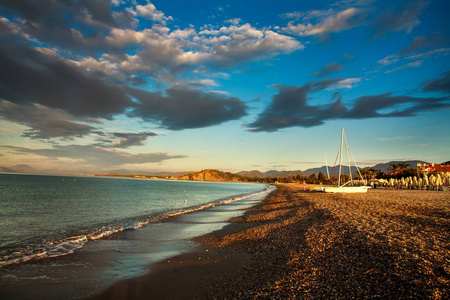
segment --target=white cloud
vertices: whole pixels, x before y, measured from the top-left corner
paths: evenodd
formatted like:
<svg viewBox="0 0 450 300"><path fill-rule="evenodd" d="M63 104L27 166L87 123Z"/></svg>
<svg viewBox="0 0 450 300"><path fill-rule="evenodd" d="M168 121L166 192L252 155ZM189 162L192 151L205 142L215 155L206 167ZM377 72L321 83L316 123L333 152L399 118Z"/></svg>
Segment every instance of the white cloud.
<svg viewBox="0 0 450 300"><path fill-rule="evenodd" d="M225 23L227 23L231 24L236 25L240 24L242 20L239 18L234 18L232 19L226 20Z"/></svg>
<svg viewBox="0 0 450 300"><path fill-rule="evenodd" d="M422 59L417 61L411 62L393 69L387 71L384 73L390 73L405 69L410 68L420 67L423 63Z"/></svg>
<svg viewBox="0 0 450 300"><path fill-rule="evenodd" d="M406 57L408 59L423 59L432 57L438 55L449 55L450 53L450 48L439 48L441 49L436 49L428 51L424 53L413 55Z"/></svg>
<svg viewBox="0 0 450 300"><path fill-rule="evenodd" d="M390 55L376 62L379 64L385 66L392 64L400 60L400 58L396 54Z"/></svg>
<svg viewBox="0 0 450 300"><path fill-rule="evenodd" d="M150 29L140 31L114 28L105 39L108 44L120 48L138 45L142 48L133 54L112 54L104 55L99 59L92 58L82 63L87 67L94 68L98 70L106 65L112 74L118 69L124 72L148 72L151 76L152 72L169 72L178 68L211 64L218 66L230 66L245 62L266 58L284 53L290 53L304 47L299 42L291 37L266 29L258 29L248 24L224 26L217 29L212 26L205 26L199 33L193 28L171 30L167 27L161 26L154 26ZM96 64L92 60L99 60Z"/></svg>
<svg viewBox="0 0 450 300"><path fill-rule="evenodd" d="M335 87L340 89L341 88L351 89L352 88L356 85L361 81L361 78L348 78L338 82L335 86Z"/></svg>
<svg viewBox="0 0 450 300"><path fill-rule="evenodd" d="M158 22L162 24L166 24L167 21L171 21L174 19L170 16L165 16L164 13L156 9L156 7L150 2L145 5L137 5L136 8L136 12L138 16L141 16L151 20L155 22Z"/></svg>
<svg viewBox="0 0 450 300"><path fill-rule="evenodd" d="M294 25L291 21L289 25L283 30L300 36L309 36L326 34L331 33L339 32L353 28L361 25L360 23L362 18L364 14L364 10L357 8L352 7L347 9L336 14L330 15L326 17L323 21L319 23L314 25L310 23L306 24L300 24ZM330 13L334 10L330 10L328 11L314 11L310 12L306 19L316 18L322 16L328 15Z"/></svg>

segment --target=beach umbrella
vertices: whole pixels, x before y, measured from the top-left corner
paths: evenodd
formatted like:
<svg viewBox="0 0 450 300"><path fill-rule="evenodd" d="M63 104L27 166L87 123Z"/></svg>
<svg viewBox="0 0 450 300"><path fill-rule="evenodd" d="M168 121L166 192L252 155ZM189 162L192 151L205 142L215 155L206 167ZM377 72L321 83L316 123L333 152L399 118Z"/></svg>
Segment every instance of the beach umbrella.
<svg viewBox="0 0 450 300"><path fill-rule="evenodd" d="M450 185L450 179L448 175L446 175L445 177L444 175L444 180L443 185L447 187L449 187Z"/></svg>
<svg viewBox="0 0 450 300"><path fill-rule="evenodd" d="M436 186L438 189L441 185L442 187L442 180L440 175L439 173L436 177Z"/></svg>
<svg viewBox="0 0 450 300"><path fill-rule="evenodd" d="M382 186L386 186L388 182L387 180L383 179L379 179L378 181L378 185L379 184Z"/></svg>
<svg viewBox="0 0 450 300"><path fill-rule="evenodd" d="M397 187L398 187L399 183L398 179L396 177L394 180L394 186Z"/></svg>
<svg viewBox="0 0 450 300"><path fill-rule="evenodd" d="M419 187L418 181L416 176L414 176L413 179L413 185L415 189Z"/></svg>
<svg viewBox="0 0 450 300"><path fill-rule="evenodd" d="M419 177L418 182L418 183L419 188L420 190L423 185L423 180L424 179L420 178Z"/></svg>
<svg viewBox="0 0 450 300"><path fill-rule="evenodd" d="M429 186L429 180L427 175L425 173L423 181L423 186L425 187Z"/></svg>
<svg viewBox="0 0 450 300"><path fill-rule="evenodd" d="M429 178L429 185L434 189L436 182L436 178L433 173Z"/></svg>
<svg viewBox="0 0 450 300"><path fill-rule="evenodd" d="M402 188L404 187L406 183L404 177L403 178L402 176L401 181L400 183Z"/></svg>

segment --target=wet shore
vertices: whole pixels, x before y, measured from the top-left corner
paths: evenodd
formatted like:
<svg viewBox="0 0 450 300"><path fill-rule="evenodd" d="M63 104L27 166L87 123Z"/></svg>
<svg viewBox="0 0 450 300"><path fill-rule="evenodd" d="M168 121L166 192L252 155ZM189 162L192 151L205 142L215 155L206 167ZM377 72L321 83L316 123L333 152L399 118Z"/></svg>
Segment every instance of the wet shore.
<svg viewBox="0 0 450 300"><path fill-rule="evenodd" d="M450 299L450 192L407 190L374 189L362 194L330 194L305 192L299 184L280 185L261 205L250 208L244 216L231 219L230 224L221 230L196 238L200 245L188 253L165 260L153 266L149 274L139 277L120 281L93 299L307 299Z"/></svg>

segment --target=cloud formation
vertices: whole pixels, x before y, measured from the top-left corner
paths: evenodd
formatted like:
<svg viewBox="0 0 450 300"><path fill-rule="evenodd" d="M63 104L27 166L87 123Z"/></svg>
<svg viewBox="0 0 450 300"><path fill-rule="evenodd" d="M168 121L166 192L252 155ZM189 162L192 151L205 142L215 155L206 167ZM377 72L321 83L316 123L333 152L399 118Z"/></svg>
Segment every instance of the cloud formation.
<svg viewBox="0 0 450 300"><path fill-rule="evenodd" d="M116 148L128 148L132 146L141 146L145 145L145 141L150 137L156 136L157 134L156 133L147 131L148 132L130 133L113 133L114 138L115 137L120 138L120 140L119 141L112 144L111 147Z"/></svg>
<svg viewBox="0 0 450 300"><path fill-rule="evenodd" d="M68 145L66 146L56 145L51 148L39 149L33 149L24 147L6 146L0 146L0 147L8 149L16 154L26 155L31 154L36 155L55 160L68 158L69 159L76 159L81 164L91 164L104 167L117 166L129 164L158 163L170 159L174 159L185 158L185 155L170 155L166 153L142 153L132 154L127 152L105 149L105 148L89 145Z"/></svg>
<svg viewBox="0 0 450 300"><path fill-rule="evenodd" d="M369 26L372 30L372 38L377 38L390 32L404 31L410 33L414 27L420 24L419 16L430 4L426 1L418 1L410 2L402 7L397 9L393 7L384 9L382 7L384 3L376 3L378 9L374 9L373 1L338 1L325 10L312 10L305 12L291 12L283 14L281 17L287 19L291 19L286 27L281 31L300 36L317 36L326 40L330 34L337 33L360 27Z"/></svg>
<svg viewBox="0 0 450 300"><path fill-rule="evenodd" d="M75 67L67 64L61 60L40 51L33 47L15 43L7 43L0 46L0 64L2 68L0 75L0 97L16 104L25 104L34 103L61 110L76 116L84 116L110 118L115 114L123 112L125 108L131 105L131 101L124 91L122 87L108 83L99 79L88 76Z"/></svg>
<svg viewBox="0 0 450 300"><path fill-rule="evenodd" d="M82 137L91 134L95 129L95 127L82 123L99 123L96 119L84 117L86 118L75 117L60 110L56 109L52 109L39 104L23 105L15 104L5 100L0 102L0 118L9 121L18 123L29 127L31 128L24 132L23 136L33 139L39 139L62 138L70 139L76 137Z"/></svg>
<svg viewBox="0 0 450 300"><path fill-rule="evenodd" d="M450 54L450 48L447 47L450 45L450 38L443 35L430 36L432 37L420 36L415 37L408 47L377 61L378 66L392 68L385 71L385 73L390 73L404 69L418 67L422 66L424 60Z"/></svg>
<svg viewBox="0 0 450 300"><path fill-rule="evenodd" d="M421 87L422 91L427 92L440 92L448 94L450 94L450 71L448 71L444 73L442 78L440 78L429 80L422 84Z"/></svg>
<svg viewBox="0 0 450 300"><path fill-rule="evenodd" d="M138 101L135 105L135 109L127 115L131 117L137 117L157 123L161 126L173 130L178 130L190 128L198 128L216 125L231 120L238 119L246 115L246 106L242 101L235 97L226 97L217 93L205 93L191 89L185 86L173 86L166 90L166 95L156 92L150 92L132 88L128 88L128 93Z"/></svg>
<svg viewBox="0 0 450 300"><path fill-rule="evenodd" d="M108 0L94 1L78 1L44 0L38 3L31 0L18 1L3 1L0 5L6 17L0 17L0 99L4 99L3 108L9 110L8 120L30 126L26 134L29 138L81 137L98 131L90 123L100 122L104 119L110 120L119 115L125 114L158 124L165 128L173 130L211 126L246 116L246 105L237 97L228 97L224 90L222 94L200 91L219 84L210 78L183 79L187 82L198 82L195 89L176 84L183 71L201 70L196 74L206 74L211 71L265 59L302 49L303 45L294 38L276 32L268 28L257 28L249 24L240 24L240 19L231 20L221 27L206 25L199 29L193 27L172 29L166 26L174 19L160 11L150 2L144 4L112 2ZM169 88L151 92L139 89L139 85L149 80ZM143 142L144 137L136 136L118 143L115 147L126 147ZM31 118L27 121L19 120L19 110L38 116L43 119ZM144 19L153 21L149 27L138 29L139 21ZM56 111L67 116L57 118L43 112Z"/></svg>
<svg viewBox="0 0 450 300"><path fill-rule="evenodd" d="M353 7L351 7L337 13L333 10L329 10L326 12L313 11L316 13L309 13L304 20L316 19L319 18L319 22L315 24L310 23L304 24L303 23L295 24L293 22L289 22L288 26L284 30L284 31L301 36L328 35L326 34L341 32L356 27L360 26L362 21L366 15L365 10Z"/></svg>
<svg viewBox="0 0 450 300"><path fill-rule="evenodd" d="M250 131L257 132L273 132L283 128L294 127L311 127L321 125L330 120L345 119L360 119L390 117L411 117L423 112L450 108L450 97L432 98L419 98L407 96L396 96L391 93L369 96L364 96L354 99L350 105L344 105L342 101L340 93L334 93L332 100L328 105L312 105L308 103L309 95L314 92L320 91L337 85L344 79L335 79L316 82L310 82L300 87L286 86L278 86L278 94L273 96L272 103L261 113L256 121L248 125ZM436 83L436 89L443 89L448 88L448 78L441 82L433 81L429 82L432 89ZM424 88L429 87L426 84Z"/></svg>
<svg viewBox="0 0 450 300"><path fill-rule="evenodd" d="M332 63L328 64L320 71L314 73L309 76L321 77L334 73L341 71L345 66L341 64L337 63Z"/></svg>
<svg viewBox="0 0 450 300"><path fill-rule="evenodd" d="M424 1L415 1L407 4L401 9L397 11L391 9L382 13L373 23L374 29L373 37L376 38L381 36L389 32L401 31L405 31L408 33L410 33L412 29L420 23L418 17L423 10L428 6L428 2Z"/></svg>

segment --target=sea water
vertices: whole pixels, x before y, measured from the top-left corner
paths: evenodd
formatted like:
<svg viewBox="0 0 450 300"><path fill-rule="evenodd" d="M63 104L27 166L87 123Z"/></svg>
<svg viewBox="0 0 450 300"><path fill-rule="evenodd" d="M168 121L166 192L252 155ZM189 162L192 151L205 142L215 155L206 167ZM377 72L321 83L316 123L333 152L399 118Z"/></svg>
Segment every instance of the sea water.
<svg viewBox="0 0 450 300"><path fill-rule="evenodd" d="M226 183L137 179L123 178L56 176L13 174L0 174L0 267L21 263L26 261L69 254L82 247L89 241L99 239L127 229L135 229L150 223L157 223L170 217L204 209L219 204L244 198L267 189L268 185L245 183Z"/></svg>

